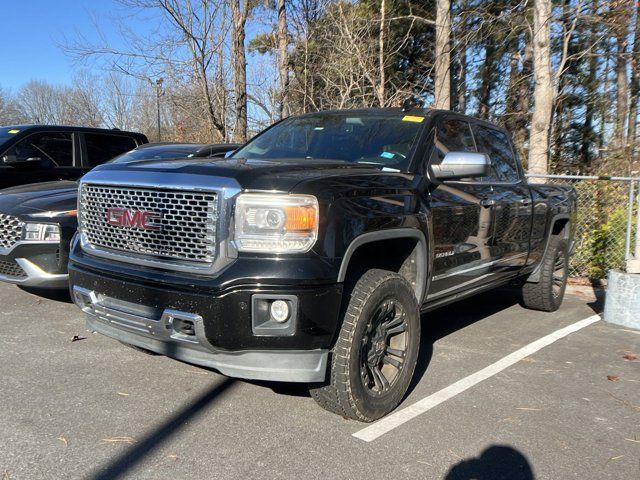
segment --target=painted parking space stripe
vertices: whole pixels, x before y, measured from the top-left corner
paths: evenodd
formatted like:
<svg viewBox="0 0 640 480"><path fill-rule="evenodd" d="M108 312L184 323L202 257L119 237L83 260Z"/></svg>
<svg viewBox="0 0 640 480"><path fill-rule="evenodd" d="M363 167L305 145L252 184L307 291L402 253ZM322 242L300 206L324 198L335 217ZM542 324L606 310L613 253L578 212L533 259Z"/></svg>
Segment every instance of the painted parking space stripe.
<svg viewBox="0 0 640 480"><path fill-rule="evenodd" d="M558 330L533 342L490 365L421 400L407 407L397 411L365 428L354 433L353 436L366 442L370 442L459 394L504 370L545 347L600 320L600 315L594 315Z"/></svg>

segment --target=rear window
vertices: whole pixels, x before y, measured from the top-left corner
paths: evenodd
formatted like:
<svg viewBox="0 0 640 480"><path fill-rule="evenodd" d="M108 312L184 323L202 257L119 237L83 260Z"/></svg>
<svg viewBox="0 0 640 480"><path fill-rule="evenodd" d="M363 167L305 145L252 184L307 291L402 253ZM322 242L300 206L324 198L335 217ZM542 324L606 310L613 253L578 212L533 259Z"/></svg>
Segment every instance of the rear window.
<svg viewBox="0 0 640 480"><path fill-rule="evenodd" d="M133 138L120 135L98 134L85 133L84 135L89 167L93 167L104 163L115 157L136 147L138 145Z"/></svg>

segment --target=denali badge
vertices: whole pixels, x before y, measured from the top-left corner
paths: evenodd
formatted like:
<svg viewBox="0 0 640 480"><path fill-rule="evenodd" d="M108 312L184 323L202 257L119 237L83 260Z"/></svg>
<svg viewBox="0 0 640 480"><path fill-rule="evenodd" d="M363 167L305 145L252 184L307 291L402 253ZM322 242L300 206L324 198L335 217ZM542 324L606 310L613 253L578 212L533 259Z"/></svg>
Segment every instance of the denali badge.
<svg viewBox="0 0 640 480"><path fill-rule="evenodd" d="M160 213L136 210L129 210L122 208L109 208L106 215L108 224L113 226L129 228L135 228L144 230L159 231L163 230L161 226L152 222L162 219L162 217Z"/></svg>

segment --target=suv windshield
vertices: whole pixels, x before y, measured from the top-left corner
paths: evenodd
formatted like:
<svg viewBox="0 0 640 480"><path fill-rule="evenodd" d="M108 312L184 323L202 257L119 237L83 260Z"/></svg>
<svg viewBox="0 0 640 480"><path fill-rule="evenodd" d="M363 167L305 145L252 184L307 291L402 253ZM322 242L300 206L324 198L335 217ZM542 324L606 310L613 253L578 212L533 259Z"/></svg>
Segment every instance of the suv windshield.
<svg viewBox="0 0 640 480"><path fill-rule="evenodd" d="M408 157L416 141L424 118L419 116L400 115L396 116L380 114L352 114L348 113L329 113L308 115L286 119L256 137L235 153L232 158L302 158L335 160L371 164L396 170L405 170L408 166Z"/></svg>
<svg viewBox="0 0 640 480"><path fill-rule="evenodd" d="M14 137L15 137L16 133L19 133L20 130L16 128L8 127L0 127L0 153L3 149L3 144L7 141Z"/></svg>

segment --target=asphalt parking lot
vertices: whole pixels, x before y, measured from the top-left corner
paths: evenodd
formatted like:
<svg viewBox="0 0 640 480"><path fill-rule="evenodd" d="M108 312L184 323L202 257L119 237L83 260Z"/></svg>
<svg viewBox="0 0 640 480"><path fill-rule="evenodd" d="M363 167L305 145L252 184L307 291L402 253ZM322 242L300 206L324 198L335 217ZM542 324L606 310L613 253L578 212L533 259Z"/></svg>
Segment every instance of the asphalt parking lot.
<svg viewBox="0 0 640 480"><path fill-rule="evenodd" d="M0 479L121 478L152 479L277 478L540 479L640 479L640 359L640 334L598 321L556 341L367 443L356 436L366 425L343 419L318 408L303 388L284 384L267 384L227 379L217 373L158 356L144 355L112 340L85 332L83 318L74 305L56 299L43 299L13 286L0 285ZM561 310L554 314L531 312L519 307L515 293L499 290L423 316L423 347L414 385L400 409L408 407L553 332L595 315L599 305L577 296L568 296ZM77 335L87 339L71 341Z"/></svg>

